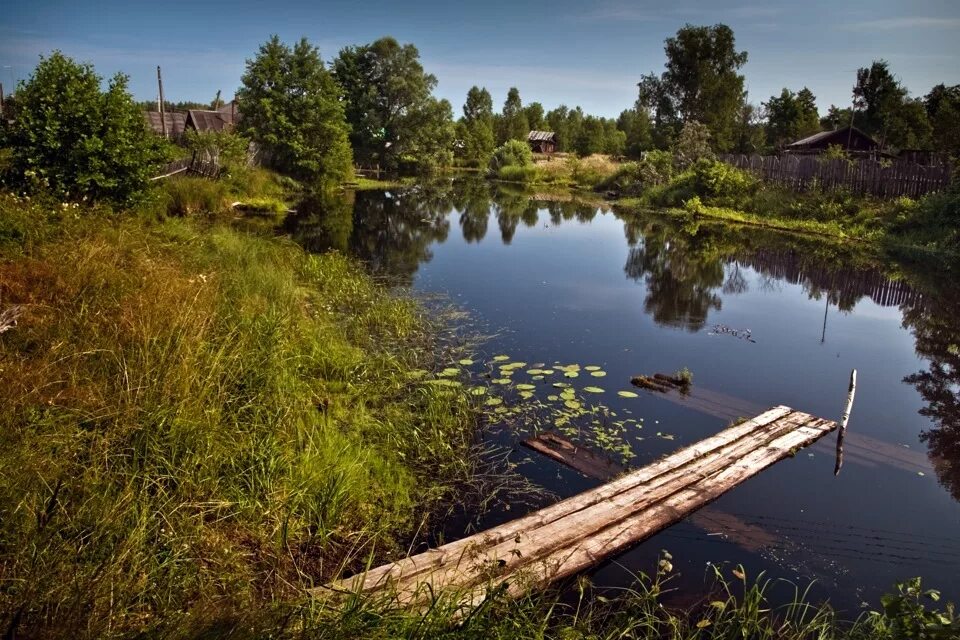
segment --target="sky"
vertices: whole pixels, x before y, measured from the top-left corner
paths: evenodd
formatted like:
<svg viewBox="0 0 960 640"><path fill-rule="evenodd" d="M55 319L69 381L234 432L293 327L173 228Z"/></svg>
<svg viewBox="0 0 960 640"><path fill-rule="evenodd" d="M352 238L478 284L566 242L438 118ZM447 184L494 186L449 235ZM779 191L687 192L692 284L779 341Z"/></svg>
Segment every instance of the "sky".
<svg viewBox="0 0 960 640"><path fill-rule="evenodd" d="M523 102L540 101L548 110L560 104L581 105L587 113L612 117L633 104L640 75L664 70L663 41L685 24L727 24L734 30L738 48L749 53L743 70L750 101L758 103L788 87L795 91L807 85L815 94L822 113L830 104L849 105L856 69L882 57L913 95L924 95L935 83L960 84L960 0L773 0L762 2L672 0L668 2L605 0L599 2L498 0L475 3L451 1L395 2L377 0L256 2L245 0L191 2L128 0L83 1L13 0L0 13L0 83L25 80L41 56L57 49L77 59L93 63L100 74L109 77L120 70L130 76L130 88L138 100L156 100L156 65L162 66L166 99L211 102L219 88L228 100L239 85L245 62L272 33L289 42L304 37L320 48L322 57L329 62L343 46L367 43L387 34L418 46L425 69L438 78L436 96L449 99L458 115L467 90L474 84L489 88L498 110L510 86L518 86Z"/></svg>

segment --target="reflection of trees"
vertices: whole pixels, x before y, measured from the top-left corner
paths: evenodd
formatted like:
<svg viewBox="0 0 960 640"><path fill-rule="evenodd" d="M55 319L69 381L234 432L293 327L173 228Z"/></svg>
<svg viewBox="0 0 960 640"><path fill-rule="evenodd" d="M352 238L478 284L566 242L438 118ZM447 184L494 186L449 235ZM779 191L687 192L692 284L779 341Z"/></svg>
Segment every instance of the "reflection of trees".
<svg viewBox="0 0 960 640"><path fill-rule="evenodd" d="M904 381L914 385L927 404L919 413L933 420L936 426L920 435L926 443L940 483L949 490L956 500L960 500L960 293L954 279L948 277L944 280L946 288L931 287L931 294L924 297L922 303L903 306L903 325L912 329L917 354L929 360L929 368L906 377ZM932 273L941 273L945 270L936 269Z"/></svg>
<svg viewBox="0 0 960 640"><path fill-rule="evenodd" d="M331 194L325 193L310 195L297 205L297 214L288 216L284 223L284 231L289 232L294 240L310 252L321 253L332 249L344 252L348 250L350 238L353 232L353 217L354 199L351 191L345 194Z"/></svg>
<svg viewBox="0 0 960 640"><path fill-rule="evenodd" d="M724 260L713 252L697 246L700 237L669 233L664 226L652 225L645 230L642 242L630 249L624 269L628 277L637 280L644 279L647 285L647 296L645 302L645 311L651 314L657 323L682 327L692 332L698 331L705 325L709 311L721 309L721 298L716 292L724 283Z"/></svg>
<svg viewBox="0 0 960 640"><path fill-rule="evenodd" d="M464 240L469 243L474 242L480 242L485 236L487 232L490 213L490 204L491 198L489 184L484 180L469 179L457 181L453 193L453 206L461 212L459 220Z"/></svg>
<svg viewBox="0 0 960 640"><path fill-rule="evenodd" d="M510 244L514 236L519 223L522 220L526 226L530 227L536 224L538 219L538 206L525 191L500 188L494 191L493 205L496 211L497 220L501 233L501 238L504 244Z"/></svg>

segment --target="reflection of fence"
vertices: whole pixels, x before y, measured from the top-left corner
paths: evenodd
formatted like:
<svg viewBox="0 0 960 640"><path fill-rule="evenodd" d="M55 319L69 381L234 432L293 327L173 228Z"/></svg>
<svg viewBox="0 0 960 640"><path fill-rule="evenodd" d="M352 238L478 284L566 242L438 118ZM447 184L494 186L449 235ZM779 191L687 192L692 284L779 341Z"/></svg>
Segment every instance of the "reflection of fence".
<svg viewBox="0 0 960 640"><path fill-rule="evenodd" d="M829 159L810 155L796 155L768 156L733 154L720 155L720 160L752 173L763 179L797 191L804 191L817 187L828 190L845 189L857 194L867 194L880 197L919 196L944 189L950 184L952 169L949 164L927 166L900 161L888 162L866 159L847 160L840 158Z"/></svg>
<svg viewBox="0 0 960 640"><path fill-rule="evenodd" d="M151 180L157 180L169 177L183 173L195 174L214 179L218 178L221 172L221 168L218 162L200 160L196 156L188 158L183 158L165 165L156 176L152 177Z"/></svg>

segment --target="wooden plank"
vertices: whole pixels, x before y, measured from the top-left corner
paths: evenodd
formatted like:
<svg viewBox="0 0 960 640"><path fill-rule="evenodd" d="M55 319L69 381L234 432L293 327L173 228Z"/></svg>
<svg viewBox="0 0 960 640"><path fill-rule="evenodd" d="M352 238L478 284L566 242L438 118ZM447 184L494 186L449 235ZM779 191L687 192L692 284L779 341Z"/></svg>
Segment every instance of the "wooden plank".
<svg viewBox="0 0 960 640"><path fill-rule="evenodd" d="M333 588L351 590L359 589L365 591L380 588L392 576L413 576L431 569L460 556L478 545L480 535L487 546L498 544L528 529L541 526L605 500L666 473L680 465L684 465L729 445L755 430L760 429L792 413L790 407L780 406L771 409L749 420L722 431L716 435L680 450L668 458L660 461L591 491L583 493L472 537L449 543L437 548L334 583Z"/></svg>
<svg viewBox="0 0 960 640"><path fill-rule="evenodd" d="M758 416L620 479L574 497L506 525L330 585L331 590L370 590L389 586L399 602L412 605L440 590L460 591L468 588L467 600L477 597L477 590L492 579L505 580L516 571L532 577L532 585L569 574L659 530L789 454L794 448L810 443L834 428L835 424L779 406Z"/></svg>

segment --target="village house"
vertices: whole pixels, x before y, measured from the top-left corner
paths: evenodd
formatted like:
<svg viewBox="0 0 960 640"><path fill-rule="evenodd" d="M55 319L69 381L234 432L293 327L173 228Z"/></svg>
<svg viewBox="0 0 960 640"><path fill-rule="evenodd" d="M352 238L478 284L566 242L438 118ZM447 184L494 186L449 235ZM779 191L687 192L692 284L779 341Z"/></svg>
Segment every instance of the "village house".
<svg viewBox="0 0 960 640"><path fill-rule="evenodd" d="M556 149L556 134L552 132L534 130L529 132L528 137L528 143L531 149L534 153L553 154Z"/></svg>
<svg viewBox="0 0 960 640"><path fill-rule="evenodd" d="M847 126L836 130L817 133L786 145L783 152L791 154L820 154L826 152L829 147L838 146L853 155L875 155L881 152L880 144L866 133L854 127Z"/></svg>

